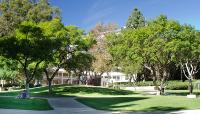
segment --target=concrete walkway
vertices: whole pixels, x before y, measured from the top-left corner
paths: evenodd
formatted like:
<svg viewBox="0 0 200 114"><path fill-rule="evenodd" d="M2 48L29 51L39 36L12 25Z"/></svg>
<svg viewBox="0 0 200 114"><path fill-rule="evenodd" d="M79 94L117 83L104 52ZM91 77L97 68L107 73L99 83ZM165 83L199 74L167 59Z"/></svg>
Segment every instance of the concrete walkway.
<svg viewBox="0 0 200 114"><path fill-rule="evenodd" d="M74 98L67 97L65 98L48 98L49 102L54 109L55 110L47 111L37 111L25 110L7 109L0 109L0 114L200 114L200 110L189 110L183 111L165 112L152 112L148 113L144 112L120 112L104 111L96 110L88 107L76 101Z"/></svg>

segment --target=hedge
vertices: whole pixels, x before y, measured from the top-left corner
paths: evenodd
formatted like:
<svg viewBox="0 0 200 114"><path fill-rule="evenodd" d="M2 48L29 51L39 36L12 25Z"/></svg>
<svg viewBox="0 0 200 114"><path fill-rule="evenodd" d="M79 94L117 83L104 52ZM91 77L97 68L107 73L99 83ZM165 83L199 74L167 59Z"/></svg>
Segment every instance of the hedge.
<svg viewBox="0 0 200 114"><path fill-rule="evenodd" d="M172 81L168 81L164 84L166 85L165 88L171 90L187 90L188 88L189 82L187 81L181 82L183 81L178 80L174 80ZM114 83L114 85L121 86L154 86L153 81L143 81L145 82L142 81L140 82L135 82L137 83L129 82L120 82ZM195 82L195 81L196 80L192 81Z"/></svg>

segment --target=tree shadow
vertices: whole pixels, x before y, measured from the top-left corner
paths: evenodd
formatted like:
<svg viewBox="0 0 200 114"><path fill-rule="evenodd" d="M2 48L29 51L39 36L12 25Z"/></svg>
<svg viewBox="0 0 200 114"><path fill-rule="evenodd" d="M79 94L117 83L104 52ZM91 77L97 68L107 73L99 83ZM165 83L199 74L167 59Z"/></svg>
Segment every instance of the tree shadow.
<svg viewBox="0 0 200 114"><path fill-rule="evenodd" d="M171 91L173 92L166 92L166 95L170 95L179 96L186 96L190 93L186 91L182 92L184 91L180 92L173 91L175 92ZM193 94L198 95L200 95L200 92L195 92L197 91L193 92Z"/></svg>
<svg viewBox="0 0 200 114"><path fill-rule="evenodd" d="M75 86L70 86L64 85L66 86L60 85L55 85L57 86L53 86L53 93L51 94L48 93L48 87L42 87L34 88L30 89L30 95L33 96L39 96L44 97L42 96L53 97L64 97L68 96L66 97L77 96L74 94L94 94L111 95L128 95L139 94L132 91L124 90L111 89L107 88L95 87L91 87ZM21 92L19 91L13 91L15 92L10 92L0 93L0 96L16 96Z"/></svg>
<svg viewBox="0 0 200 114"><path fill-rule="evenodd" d="M131 103L132 104L117 105L120 104L127 103L135 101L144 100L149 98L147 97L95 97L89 98L83 97L85 98L76 98L76 100L86 105L96 109L105 110L114 110L119 108L123 108L135 105L137 104L133 104Z"/></svg>
<svg viewBox="0 0 200 114"><path fill-rule="evenodd" d="M77 98L76 100L90 107L100 110L118 111L122 111L126 110L127 107L127 111L132 111L136 112L140 111L145 112L152 112L169 111L174 111L187 109L185 107L181 107L167 106L156 106L148 107L140 109L137 109L133 107L135 106L137 107L134 101L137 101L149 99L152 97L108 97L104 98L104 97L102 98Z"/></svg>
<svg viewBox="0 0 200 114"><path fill-rule="evenodd" d="M131 91L123 90L111 89L107 88L95 87L81 87L77 86L79 87L74 86L74 87L72 86L70 87L65 87L60 91L56 91L57 93L61 92L65 92L69 94L73 94L80 93L90 94L95 93L105 95L129 95L136 94L135 92Z"/></svg>
<svg viewBox="0 0 200 114"><path fill-rule="evenodd" d="M145 112L149 112L160 111L175 111L187 109L183 107L169 107L165 106L167 107L163 106L159 106L157 107L153 107L147 108L146 107Z"/></svg>

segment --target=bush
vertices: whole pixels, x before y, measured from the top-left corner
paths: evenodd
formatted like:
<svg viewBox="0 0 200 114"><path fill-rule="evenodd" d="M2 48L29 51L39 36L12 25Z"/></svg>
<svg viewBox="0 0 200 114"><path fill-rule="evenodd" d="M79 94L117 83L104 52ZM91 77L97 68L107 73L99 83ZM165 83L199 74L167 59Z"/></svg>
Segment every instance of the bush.
<svg viewBox="0 0 200 114"><path fill-rule="evenodd" d="M41 87L43 85L39 84L37 85L34 86L36 87Z"/></svg>
<svg viewBox="0 0 200 114"><path fill-rule="evenodd" d="M3 85L4 87L8 87L19 86L19 84L13 83L14 84L10 83L5 84ZM3 84L0 84L1 87L2 85Z"/></svg>
<svg viewBox="0 0 200 114"><path fill-rule="evenodd" d="M183 82L179 80L173 81L175 80L171 81L167 81L165 85L166 85L166 88L164 89L175 90L187 90L188 88L188 86L189 82L187 81ZM137 83L129 82L119 82L113 84L115 85L128 87L129 85L129 87L132 86L154 86L153 81L144 81L146 82L140 81L142 82L135 82Z"/></svg>
<svg viewBox="0 0 200 114"><path fill-rule="evenodd" d="M166 89L173 90L187 90L188 88L189 82L187 81L184 82L180 81L168 81L166 85Z"/></svg>
<svg viewBox="0 0 200 114"><path fill-rule="evenodd" d="M118 82L114 83L114 85L127 86L154 86L153 81L144 81L146 82L140 81L142 82L134 82L136 83L130 82Z"/></svg>
<svg viewBox="0 0 200 114"><path fill-rule="evenodd" d="M34 88L34 84L30 83L29 86L29 88ZM26 85L21 85L21 89L22 87L24 90L25 86Z"/></svg>

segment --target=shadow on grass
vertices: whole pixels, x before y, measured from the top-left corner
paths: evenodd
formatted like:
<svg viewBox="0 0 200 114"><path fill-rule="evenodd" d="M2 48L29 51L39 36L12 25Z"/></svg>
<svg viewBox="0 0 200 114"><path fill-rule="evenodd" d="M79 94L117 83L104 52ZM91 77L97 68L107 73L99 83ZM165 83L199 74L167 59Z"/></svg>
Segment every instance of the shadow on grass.
<svg viewBox="0 0 200 114"><path fill-rule="evenodd" d="M125 104L127 103L135 101L144 100L149 98L147 97L103 97L101 98L77 98L76 100L88 106L96 109L105 110L115 110L119 108L123 108L135 105L136 104ZM117 104L121 104L124 103L123 105L119 105Z"/></svg>
<svg viewBox="0 0 200 114"><path fill-rule="evenodd" d="M167 94L165 95L169 95L182 96L187 96L189 93L190 92L184 91L185 92L181 91L182 92L174 91L170 91L165 93ZM198 95L200 95L200 92L193 92L193 94Z"/></svg>
<svg viewBox="0 0 200 114"><path fill-rule="evenodd" d="M144 110L145 112L149 112L160 111L174 111L183 110L187 108L181 107L170 107L160 106L158 107L151 107Z"/></svg>
<svg viewBox="0 0 200 114"><path fill-rule="evenodd" d="M79 87L73 86L75 87L71 86L73 87L64 87L61 92L65 92L71 94L81 93L90 94L95 93L105 95L128 95L137 94L131 91L124 90L120 90L112 89L97 87Z"/></svg>
<svg viewBox="0 0 200 114"><path fill-rule="evenodd" d="M77 86L73 86L59 85L55 85L57 86L53 86L53 93L51 94L48 93L48 87L42 87L34 88L30 89L30 92L31 96L35 96L48 97L69 97L76 96L76 94L82 95L87 94L93 94L110 95L129 95L138 94L136 93L131 91L123 90L118 90L105 88L97 87L91 87ZM14 91L12 92L4 92L0 93L0 96L18 96L20 93L20 91Z"/></svg>
<svg viewBox="0 0 200 114"><path fill-rule="evenodd" d="M108 97L104 98L105 97L101 98L77 98L76 100L90 107L100 110L118 111L134 111L139 112L137 111L148 112L165 111L174 111L187 109L185 107L181 107L167 106L157 106L151 107L151 104L149 104L149 106L145 106L148 104L144 104L144 107L143 106L139 107L137 105L136 101L142 101L147 99L151 99L151 97ZM174 105L176 105L175 103Z"/></svg>

